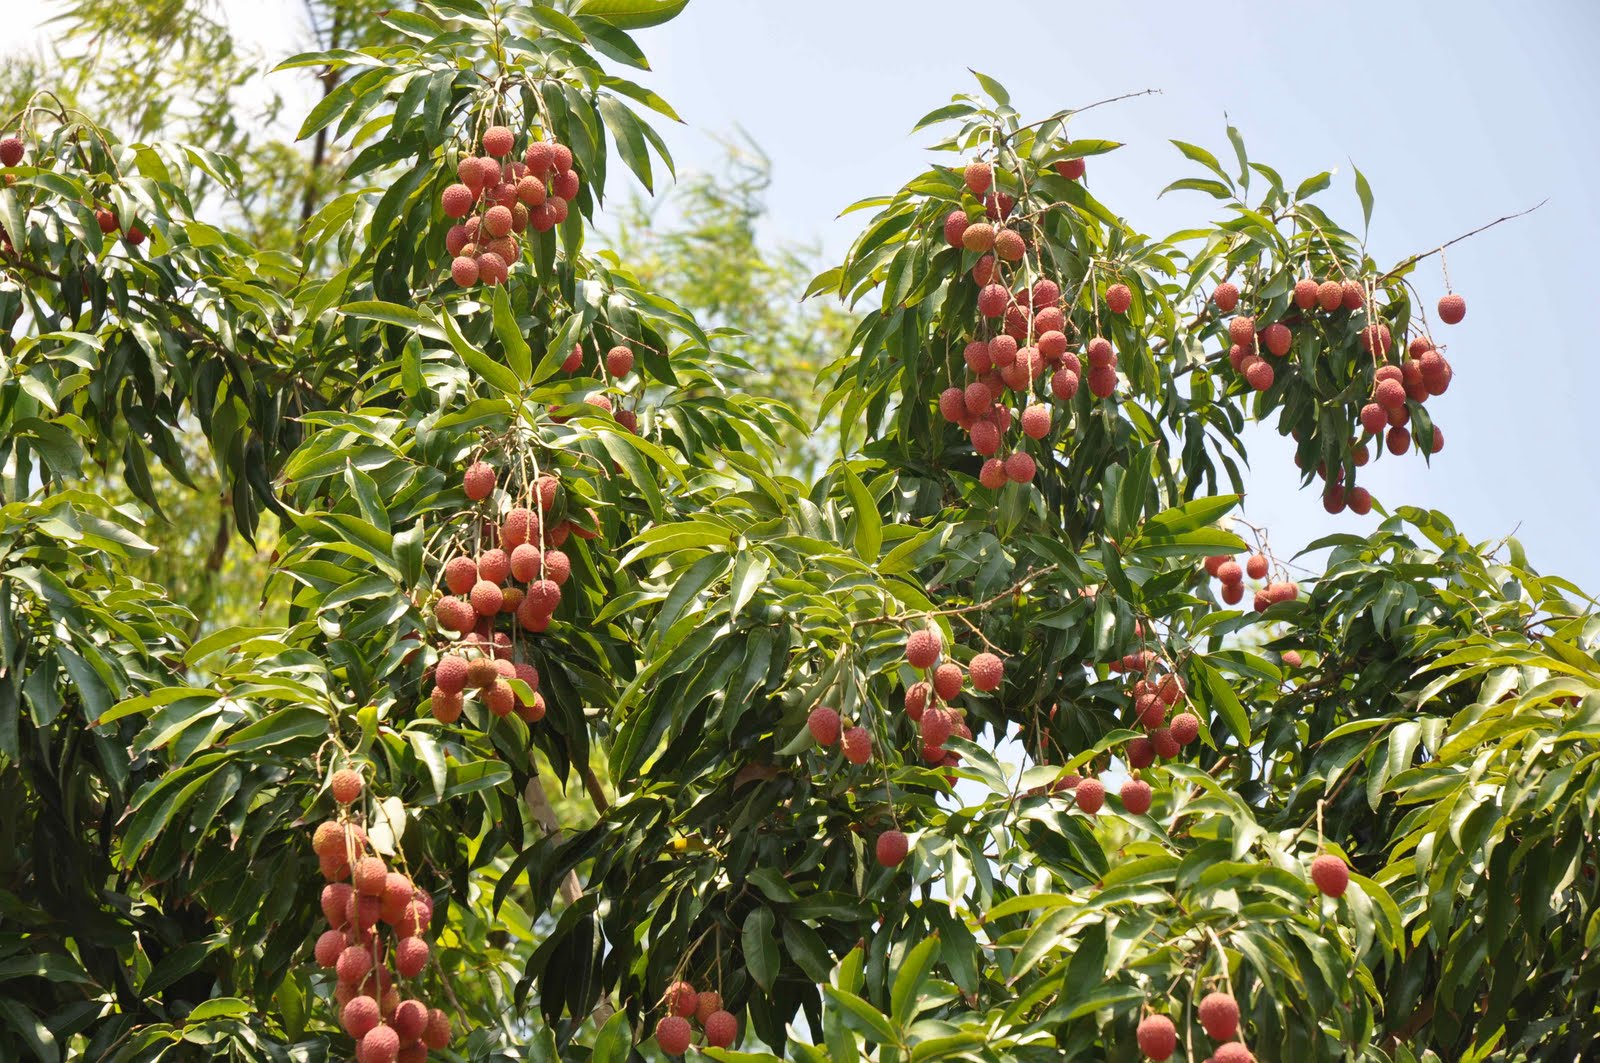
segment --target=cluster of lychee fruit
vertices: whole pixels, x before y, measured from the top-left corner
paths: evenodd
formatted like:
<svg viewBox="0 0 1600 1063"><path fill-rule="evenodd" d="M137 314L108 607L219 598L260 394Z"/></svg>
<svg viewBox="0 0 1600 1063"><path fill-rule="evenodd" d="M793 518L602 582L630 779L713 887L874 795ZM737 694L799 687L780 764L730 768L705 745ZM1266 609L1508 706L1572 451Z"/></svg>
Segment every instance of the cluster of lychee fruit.
<svg viewBox="0 0 1600 1063"><path fill-rule="evenodd" d="M136 225L129 225L124 232L115 208L96 204L93 208L97 226L102 234L108 235L122 231L127 243L136 246L142 244L146 238L144 231ZM9 167L20 165L25 156L25 145L19 136L12 134L0 139L0 166ZM0 226L0 236L9 250L11 244L9 234ZM12 182L12 175L7 175L6 182L9 186Z"/></svg>
<svg viewBox="0 0 1600 1063"><path fill-rule="evenodd" d="M599 366L612 381L619 383L634 371L636 358L633 349L626 344L616 344L607 350L603 358L599 359ZM585 397L585 402L602 410L610 416L627 431L637 434L638 420L635 410L617 408L610 397L602 392L595 392ZM561 370L572 375L582 369L585 355L582 344L576 344L562 364ZM552 406L551 419L556 424L565 424L569 418L554 413Z"/></svg>
<svg viewBox="0 0 1600 1063"><path fill-rule="evenodd" d="M1206 1034L1213 1041L1221 1042L1205 1063L1255 1063L1255 1057L1241 1041L1234 1040L1239 1031L1240 1012L1237 1002L1231 994L1223 991L1215 991L1206 995L1198 1004L1197 1015ZM1177 1047L1177 1029L1171 1018L1161 1012L1146 1015L1137 1026L1136 1038L1140 1051L1150 1060L1163 1061L1172 1057Z"/></svg>
<svg viewBox="0 0 1600 1063"><path fill-rule="evenodd" d="M530 724L543 718L547 706L538 690L539 674L531 664L514 660L517 646L504 626L537 633L547 630L572 571L571 559L560 548L571 534L594 539L596 531L554 516L561 484L556 475L544 474L527 487L532 506L511 506L500 519L475 514L496 537L499 545L450 557L441 570L445 593L434 602L433 613L440 632L454 638L434 668L431 712L442 723L458 720L468 693L479 693L491 714L502 717L515 712ZM466 470L462 483L468 500L481 504L494 497L498 473L487 461L476 461ZM520 680L528 686L532 700L520 699L510 680Z"/></svg>
<svg viewBox="0 0 1600 1063"><path fill-rule="evenodd" d="M567 219L571 202L582 188L570 148L560 143L530 138L520 161L504 161L515 151L516 137L505 125L488 128L482 138L483 155L462 157L457 167L458 182L447 186L440 197L444 214L457 221L446 233L446 249L452 257L451 276L456 285L466 289L480 283L491 286L506 282L510 265L520 258L519 236L529 228L544 234Z"/></svg>
<svg viewBox="0 0 1600 1063"><path fill-rule="evenodd" d="M451 1023L445 1012L415 997L402 998L396 979L417 979L428 963L431 950L422 935L432 921L433 899L404 873L391 869L369 846L366 833L351 811L365 790L360 772L348 767L336 771L331 780L331 793L340 807L339 816L317 825L312 843L327 883L321 892L321 908L330 926L315 942L314 955L317 966L335 972L334 999L342 1026L355 1042L357 1063L421 1063L429 1049L445 1049L451 1038Z"/></svg>
<svg viewBox="0 0 1600 1063"><path fill-rule="evenodd" d="M1025 448L1026 440L1044 440L1051 432L1056 413L1048 398L1068 404L1077 393L1084 368L1068 334L1072 326L1061 304L1062 290L1057 281L1042 276L1027 284L1029 243L1020 231L1005 225L1014 204L1011 197L995 188L991 165L974 161L963 170L965 188L983 206L983 216L975 221L966 206L951 211L943 221L943 235L948 244L979 256L970 273L979 290L976 304L983 321L963 352L967 383L946 387L937 401L942 417L968 431L975 452L986 459L978 477L985 487L995 491L1009 482L1030 483L1037 470L1037 461ZM1087 343L1088 387L1097 398L1110 397L1117 385L1117 356L1109 340L1097 335ZM1106 291L1106 306L1114 313L1126 313L1133 299L1127 285L1113 284ZM1064 172L1081 176L1081 166ZM1014 292L1008 284L1023 281ZM1014 424L1021 437L1011 437Z"/></svg>
<svg viewBox="0 0 1600 1063"><path fill-rule="evenodd" d="M959 763L960 754L945 749L945 742L953 736L971 741L972 733L966 722L964 711L954 706L953 701L960 696L969 677L975 690L985 693L997 691L1003 683L1004 663L998 655L986 651L975 654L965 672L959 664L943 655L942 636L937 628L929 626L910 631L905 642L905 656L912 668L928 677L912 683L906 690L903 704L908 717L917 725L923 762L929 765L952 767Z"/></svg>
<svg viewBox="0 0 1600 1063"><path fill-rule="evenodd" d="M730 1048L738 1038L738 1020L733 1014L724 1009L721 995L714 990L698 991L688 981L678 981L669 986L663 1000L663 1007L667 1013L657 1022L655 1034L658 1045L666 1055L681 1056L688 1052L693 1040L692 1020L701 1026L705 1047Z"/></svg>
<svg viewBox="0 0 1600 1063"><path fill-rule="evenodd" d="M1205 558L1204 567L1207 574L1221 583L1221 600L1229 606L1239 604L1245 595L1244 580L1247 575L1253 580L1266 581L1270 571L1270 562L1263 553L1254 553L1248 556L1243 566L1231 555L1215 555ZM1271 605L1279 602L1296 600L1299 595L1298 583L1285 579L1265 582L1256 590L1253 600L1253 607L1256 612L1265 612Z"/></svg>

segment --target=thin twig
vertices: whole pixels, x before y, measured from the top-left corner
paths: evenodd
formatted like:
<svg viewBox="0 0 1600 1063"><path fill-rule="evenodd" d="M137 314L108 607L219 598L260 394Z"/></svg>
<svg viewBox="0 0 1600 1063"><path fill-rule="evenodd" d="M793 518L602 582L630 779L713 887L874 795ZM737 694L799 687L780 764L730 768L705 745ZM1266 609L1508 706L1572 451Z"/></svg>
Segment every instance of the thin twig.
<svg viewBox="0 0 1600 1063"><path fill-rule="evenodd" d="M1374 286L1379 284L1412 265L1436 254L1441 254L1446 248L1507 221L1516 219L1536 211L1550 201L1547 197L1536 205L1519 212L1503 216L1479 227L1445 242L1435 249L1415 255L1403 261L1375 280Z"/></svg>

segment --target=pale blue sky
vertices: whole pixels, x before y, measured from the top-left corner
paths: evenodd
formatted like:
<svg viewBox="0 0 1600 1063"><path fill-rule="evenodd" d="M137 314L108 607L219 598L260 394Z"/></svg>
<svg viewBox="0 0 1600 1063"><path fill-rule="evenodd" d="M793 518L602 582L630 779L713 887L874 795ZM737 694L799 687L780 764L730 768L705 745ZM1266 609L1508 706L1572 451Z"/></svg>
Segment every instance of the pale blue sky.
<svg viewBox="0 0 1600 1063"><path fill-rule="evenodd" d="M1470 305L1464 323L1441 331L1456 371L1449 393L1428 403L1447 439L1431 470L1414 454L1369 465L1363 479L1380 501L1440 508L1476 538L1500 537L1516 526L1534 564L1600 591L1593 531L1600 513L1600 436L1591 406L1600 396L1598 359L1590 350L1600 215L1595 115L1600 114L1600 4L1578 0L1517 6L1471 0L1455 3L1236 4L907 0L694 0L676 21L638 35L657 72L650 82L689 123L667 134L682 167L710 167L719 150L709 136L743 126L774 160L770 232L780 239L821 242L833 256L843 252L864 216L834 217L849 201L894 190L925 164L928 135L907 136L917 117L973 87L969 65L1003 81L1021 111L1033 115L1149 87L1164 94L1100 108L1074 124L1074 134L1124 141L1127 147L1089 165L1095 195L1157 236L1217 216L1202 193L1155 194L1188 166L1166 140L1193 140L1227 157L1224 113L1240 129L1253 156L1293 179L1337 167L1333 209L1359 225L1359 209L1350 190L1350 159L1365 172L1377 196L1371 247L1379 261L1393 261L1549 197L1543 210L1449 249L1450 280ZM1331 530L1369 528L1377 518L1328 517L1314 492L1297 493L1291 451L1273 434L1259 433L1246 513L1271 527L1274 548L1286 553ZM1430 301L1444 291L1436 264L1415 275Z"/></svg>
<svg viewBox="0 0 1600 1063"><path fill-rule="evenodd" d="M1517 525L1534 564L1600 591L1600 564L1590 547L1600 507L1600 439L1590 407L1600 393L1600 372L1589 346L1600 204L1591 175L1600 172L1594 115L1600 114L1600 2L1563 0L1516 7L1479 0L1451 3L1350 0L1338 5L1037 0L692 0L678 20L638 35L656 70L644 79L676 106L688 125L664 130L682 168L714 167L721 153L713 138L743 126L774 160L768 234L841 254L864 215L837 220L839 208L863 196L893 191L929 158L907 131L920 115L973 86L968 65L999 78L1029 116L1151 87L1164 94L1100 108L1074 124L1074 134L1125 141L1126 148L1090 163L1096 196L1156 236L1218 215L1201 193L1155 194L1188 166L1166 140L1192 140L1227 155L1224 114L1241 130L1252 155L1295 179L1326 169L1338 170L1331 209L1359 221L1349 182L1350 159L1363 169L1377 194L1371 247L1379 261L1394 261L1549 196L1543 210L1450 249L1451 281L1470 303L1465 323L1442 331L1456 372L1450 392L1429 403L1447 443L1430 470L1415 455L1369 465L1362 480L1380 501L1442 508L1475 538L1500 537ZM1368 528L1377 518L1327 517L1315 492L1297 492L1290 450L1273 433L1255 437L1247 516L1270 527L1275 548L1286 554L1329 530ZM299 0L222 0L238 32L274 59L306 46ZM1428 264L1415 277L1424 292L1443 294L1438 268ZM46 0L19 0L22 24L42 22ZM298 73L274 78L293 102Z"/></svg>

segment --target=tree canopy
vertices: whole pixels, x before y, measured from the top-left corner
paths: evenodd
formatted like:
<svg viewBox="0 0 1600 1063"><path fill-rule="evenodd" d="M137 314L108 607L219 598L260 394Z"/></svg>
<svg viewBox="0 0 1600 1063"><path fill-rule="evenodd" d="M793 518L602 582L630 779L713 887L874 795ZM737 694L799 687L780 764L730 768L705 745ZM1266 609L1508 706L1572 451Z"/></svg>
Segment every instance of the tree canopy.
<svg viewBox="0 0 1600 1063"><path fill-rule="evenodd" d="M331 2L310 7L322 46L277 65L316 78L322 93L287 144L234 117L229 93L252 79L225 25L194 6L81 2L68 11L69 58L14 70L0 156L0 793L0 1045L40 1060L653 1060L680 1053L720 1060L1543 1060L1600 1054L1600 900L1594 832L1600 809L1600 620L1593 597L1532 567L1515 538L1472 543L1441 513L1372 498L1360 481L1370 461L1432 461L1466 302L1419 279L1430 253L1378 263L1365 250L1374 192L1355 170L1360 224L1319 207L1330 173L1295 180L1252 158L1232 127L1220 152L1182 141L1170 192L1194 203L1192 226L1160 238L1138 232L1093 184L1095 160L1119 145L1071 135L1088 101L1023 116L991 77L927 114L928 168L846 210L865 219L844 260L808 279L810 257L753 239L763 166L679 184L684 210L660 232L645 204L602 209L628 179L652 194L676 177L636 32L674 17L687 0ZM1382 519L1281 553L1239 513L1249 423L1293 437L1308 504ZM171 42L171 64L115 45L151 33Z"/></svg>

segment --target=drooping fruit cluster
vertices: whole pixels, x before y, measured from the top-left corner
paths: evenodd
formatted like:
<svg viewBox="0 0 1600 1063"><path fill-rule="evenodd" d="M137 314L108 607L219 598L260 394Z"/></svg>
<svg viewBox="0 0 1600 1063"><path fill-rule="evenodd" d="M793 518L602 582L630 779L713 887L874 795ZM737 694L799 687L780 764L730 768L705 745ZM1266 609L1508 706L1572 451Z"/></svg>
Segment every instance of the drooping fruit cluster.
<svg viewBox="0 0 1600 1063"><path fill-rule="evenodd" d="M121 232L127 243L134 246L142 244L146 238L145 232L136 225L129 225L124 231L114 206L102 205L92 198L85 203L93 211L98 229L103 236ZM0 167L12 167L21 164L26 154L25 143L16 133L0 138ZM0 245L7 251L13 250L9 233L0 225ZM16 180L12 175L6 175L5 184L9 186Z"/></svg>
<svg viewBox="0 0 1600 1063"><path fill-rule="evenodd" d="M1241 603L1245 592L1244 581L1247 574L1252 580L1261 581L1254 595L1253 606L1256 612L1265 612L1271 605L1279 602L1296 600L1299 595L1298 583L1285 578L1268 581L1271 564L1264 554L1256 553L1248 556L1243 567L1231 555L1213 555L1205 559L1204 568L1207 574L1221 583L1221 599L1229 606Z"/></svg>
<svg viewBox="0 0 1600 1063"><path fill-rule="evenodd" d="M1307 278L1295 284L1292 309L1280 321L1264 322L1242 313L1228 320L1229 362L1250 387L1260 392L1272 388L1278 376L1272 361L1288 358L1296 343L1296 327L1303 331L1318 327L1318 313L1348 328L1363 322L1354 332L1362 355L1376 365L1370 399L1359 409L1357 428L1366 434L1351 439L1352 465L1362 467L1370 460L1369 445L1375 448L1381 443L1394 456L1409 451L1414 433L1431 430L1431 454L1442 450L1443 434L1431 420L1423 421L1418 413L1428 398L1446 393L1453 375L1452 367L1428 335L1417 335L1401 348L1361 284L1352 279L1330 279L1320 282ZM1329 483L1322 494L1327 512L1338 513L1347 508L1361 516L1371 511L1372 500L1366 489L1344 482L1343 466L1332 472L1319 465L1318 474ZM1211 303L1222 314L1232 313L1239 306L1240 290L1234 283L1224 282L1212 290ZM1452 293L1439 301L1440 316L1448 325L1461 321L1465 311L1464 299ZM1388 361L1398 351L1399 361Z"/></svg>
<svg viewBox="0 0 1600 1063"><path fill-rule="evenodd" d="M810 712L807 723L809 732L819 746L828 747L838 743L847 761L858 766L868 763L871 759L873 748L870 732L864 727L854 724L846 724L834 708L819 705Z"/></svg>
<svg viewBox="0 0 1600 1063"><path fill-rule="evenodd" d="M313 949L316 965L334 973L333 1002L343 1029L356 1041L359 1063L390 1063L426 1060L428 1049L445 1049L451 1038L451 1021L443 1010L429 1006L416 990L432 953L423 935L432 920L433 899L401 871L392 869L371 846L360 820L359 804L365 789L360 772L347 767L334 773L329 786L339 807L338 817L318 824L311 843L327 883L321 891L321 907L330 927L317 938Z"/></svg>
<svg viewBox="0 0 1600 1063"><path fill-rule="evenodd" d="M492 286L506 282L510 267L522 256L519 238L530 226L536 233L546 233L567 219L571 201L580 193L581 181L573 166L572 150L560 143L538 139L539 130L532 131L520 161L505 161L515 150L516 136L508 127L493 126L482 135L482 156L466 156L456 165L459 182L448 185L440 196L444 215L457 221L446 233L446 251L452 256L451 277L457 285L466 289L478 284Z"/></svg>
<svg viewBox="0 0 1600 1063"><path fill-rule="evenodd" d="M561 516L561 480L547 473L524 485L519 500L511 491L496 492L497 472L488 462L476 461L464 473L463 488L468 499L479 507L472 514L472 541L445 563L440 573L444 593L433 603L433 614L445 648L434 667L431 712L442 723L454 723L461 715L467 696L479 696L491 714L500 718L514 713L530 724L543 719L546 709L537 669L523 657L519 641L523 632L545 632L562 600L562 589L572 575L572 561L561 548L572 534L594 539L594 529Z"/></svg>
<svg viewBox="0 0 1600 1063"><path fill-rule="evenodd" d="M962 353L966 368L960 383L953 381L938 397L941 416L968 432L974 451L985 459L978 480L993 491L1009 482L1030 483L1037 471L1037 459L1027 450L1028 440L1043 442L1068 425L1083 371L1081 359L1071 350L1073 329L1058 281L1043 276L1024 233L1006 224L1014 204L1011 197L995 188L991 165L974 161L962 172L967 197L943 219L944 240L975 258L970 265L981 321ZM1106 398L1115 392L1117 357L1109 341L1098 335L1087 344L1088 386L1095 397ZM1112 313L1125 313L1132 301L1128 287L1113 283L1106 291L1106 306ZM1069 178L1082 175L1081 160L1070 160L1057 170Z"/></svg>
<svg viewBox="0 0 1600 1063"><path fill-rule="evenodd" d="M960 665L944 656L940 631L933 627L924 627L911 631L906 640L905 651L908 664L928 677L914 682L905 691L904 706L907 714L918 727L924 763L954 767L960 760L960 754L945 749L945 743L952 735L968 740L973 737L963 710L952 705L964 688L968 674ZM972 658L970 672L974 687L983 692L997 691L1003 681L1004 662L996 655L985 651Z"/></svg>
<svg viewBox="0 0 1600 1063"><path fill-rule="evenodd" d="M657 1023L655 1032L658 1045L666 1055L679 1056L686 1054L693 1040L692 1020L701 1026L706 1047L730 1048L738 1038L738 1019L724 1008L720 994L714 990L697 992L693 984L686 981L678 981L669 986L662 1002L666 1013Z"/></svg>

